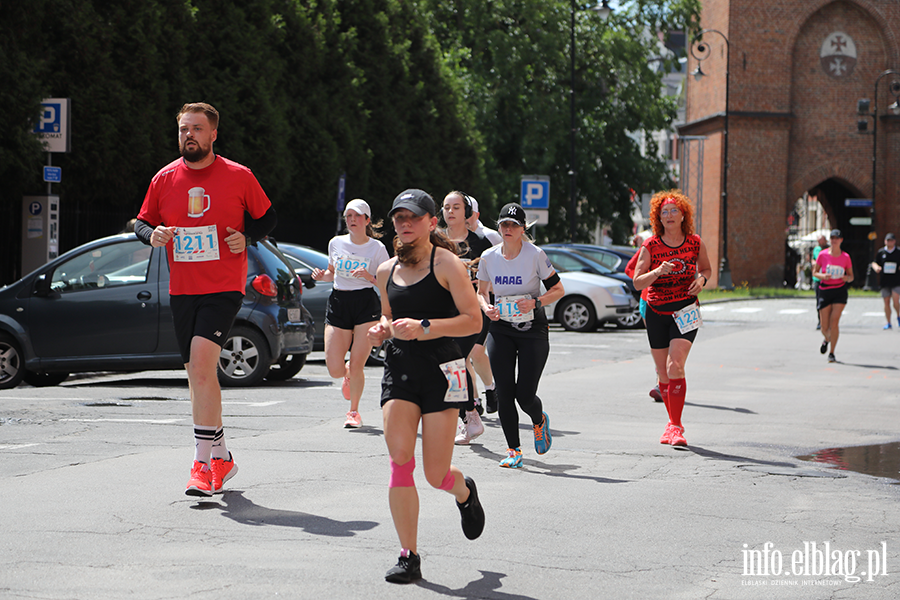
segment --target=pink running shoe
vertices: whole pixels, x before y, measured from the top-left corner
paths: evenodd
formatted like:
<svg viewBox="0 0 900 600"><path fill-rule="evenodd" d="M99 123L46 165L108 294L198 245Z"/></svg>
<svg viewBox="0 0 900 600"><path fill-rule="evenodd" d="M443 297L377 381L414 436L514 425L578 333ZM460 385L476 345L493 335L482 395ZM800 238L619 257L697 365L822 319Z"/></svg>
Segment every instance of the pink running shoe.
<svg viewBox="0 0 900 600"><path fill-rule="evenodd" d="M660 444L667 444L672 445L672 439L673 431L675 427L672 423L668 423L665 430L660 439Z"/></svg>
<svg viewBox="0 0 900 600"><path fill-rule="evenodd" d="M357 411L349 411L346 415L346 420L344 424L344 428L360 428L362 425L362 421L361 417Z"/></svg>
<svg viewBox="0 0 900 600"><path fill-rule="evenodd" d="M349 401L350 399L350 381L348 377L344 377L343 379L341 388L343 397Z"/></svg>
<svg viewBox="0 0 900 600"><path fill-rule="evenodd" d="M686 440L683 435L684 431L682 427L673 426L673 429L671 437L671 446L684 447L688 445Z"/></svg>

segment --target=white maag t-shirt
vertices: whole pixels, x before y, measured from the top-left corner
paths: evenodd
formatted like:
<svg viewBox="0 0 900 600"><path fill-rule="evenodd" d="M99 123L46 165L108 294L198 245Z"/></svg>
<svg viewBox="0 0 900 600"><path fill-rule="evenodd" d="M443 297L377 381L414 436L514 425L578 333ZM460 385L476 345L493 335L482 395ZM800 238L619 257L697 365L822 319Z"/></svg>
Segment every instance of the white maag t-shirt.
<svg viewBox="0 0 900 600"><path fill-rule="evenodd" d="M526 332L532 329L532 325L538 325L535 335L546 330L546 320L543 310L533 311L524 315L515 315L512 304L517 297L525 296L536 299L541 293L541 282L554 274L555 270L543 250L524 240L522 249L514 259L508 260L502 256L502 245L495 246L483 252L479 266L477 278L491 283L495 299L495 305L501 310L501 321L496 323L502 327L509 327L519 332Z"/></svg>
<svg viewBox="0 0 900 600"><path fill-rule="evenodd" d="M364 279L351 276L353 271L362 266L374 277L378 267L383 262L388 260L389 256L384 244L370 237L364 245L353 244L348 233L331 239L328 248L329 261L335 272L333 288L344 291L350 291L375 287L371 283Z"/></svg>

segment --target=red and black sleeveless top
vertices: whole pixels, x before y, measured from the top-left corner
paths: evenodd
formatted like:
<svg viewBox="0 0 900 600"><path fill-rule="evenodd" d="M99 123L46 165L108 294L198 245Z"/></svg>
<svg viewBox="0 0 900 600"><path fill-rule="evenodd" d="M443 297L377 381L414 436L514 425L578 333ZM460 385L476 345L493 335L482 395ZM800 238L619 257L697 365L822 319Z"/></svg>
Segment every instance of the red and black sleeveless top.
<svg viewBox="0 0 900 600"><path fill-rule="evenodd" d="M665 244L660 237L653 236L644 242L643 247L647 249L651 259L650 270L659 267L661 263L666 261L674 263L677 267L670 274L659 277L653 284L648 287L647 303L660 312L677 310L694 302L697 298L688 294L688 290L697 276L697 260L699 255L701 239L696 235L688 235L679 247L671 247Z"/></svg>

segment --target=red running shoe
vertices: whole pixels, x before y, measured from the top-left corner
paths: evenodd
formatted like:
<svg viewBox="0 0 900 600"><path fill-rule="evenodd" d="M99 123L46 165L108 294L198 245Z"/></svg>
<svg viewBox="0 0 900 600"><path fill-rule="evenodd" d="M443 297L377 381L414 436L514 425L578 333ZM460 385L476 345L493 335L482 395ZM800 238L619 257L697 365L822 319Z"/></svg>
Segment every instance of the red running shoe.
<svg viewBox="0 0 900 600"><path fill-rule="evenodd" d="M229 456L228 460L217 458L212 458L212 480L214 493L221 493L223 490L223 485L237 473L238 468L233 459L233 457L229 451Z"/></svg>
<svg viewBox="0 0 900 600"><path fill-rule="evenodd" d="M212 471L206 463L194 461L189 481L186 488L185 494L191 496L213 496L212 476L213 477Z"/></svg>
<svg viewBox="0 0 900 600"><path fill-rule="evenodd" d="M652 389L650 390L649 395L655 402L663 402L663 398L658 384Z"/></svg>

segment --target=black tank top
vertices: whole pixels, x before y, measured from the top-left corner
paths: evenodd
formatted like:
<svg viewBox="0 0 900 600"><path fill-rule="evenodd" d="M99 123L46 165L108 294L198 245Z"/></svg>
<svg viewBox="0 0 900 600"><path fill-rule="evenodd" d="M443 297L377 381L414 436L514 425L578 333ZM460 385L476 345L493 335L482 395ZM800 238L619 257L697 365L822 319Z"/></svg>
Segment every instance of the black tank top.
<svg viewBox="0 0 900 600"><path fill-rule="evenodd" d="M392 266L387 285L387 293L393 319L403 318L424 319L451 318L459 314L449 290L442 287L434 274L434 260L437 246L433 246L430 261L430 271L423 279L409 286L402 286L395 283L392 276L397 263Z"/></svg>

